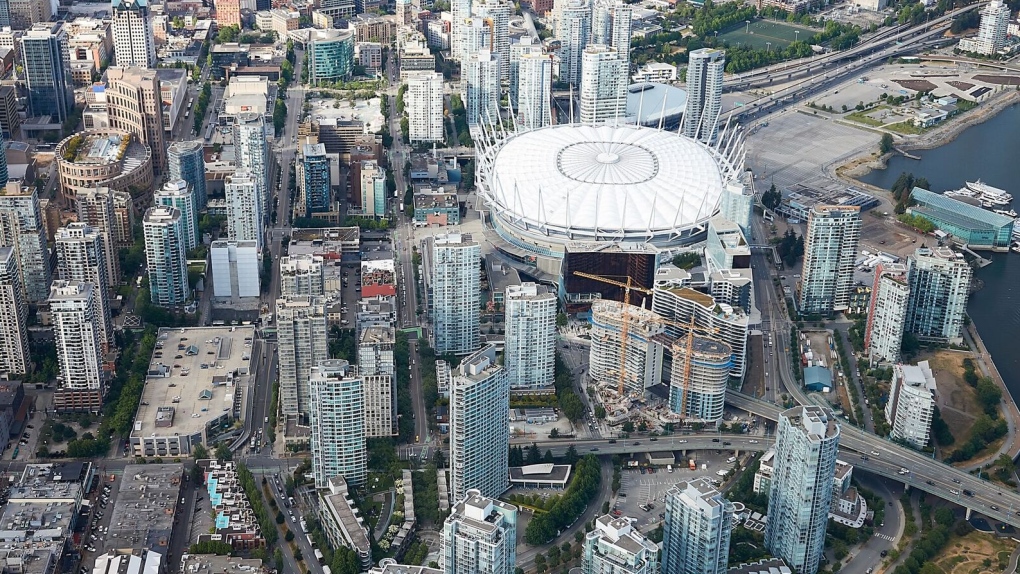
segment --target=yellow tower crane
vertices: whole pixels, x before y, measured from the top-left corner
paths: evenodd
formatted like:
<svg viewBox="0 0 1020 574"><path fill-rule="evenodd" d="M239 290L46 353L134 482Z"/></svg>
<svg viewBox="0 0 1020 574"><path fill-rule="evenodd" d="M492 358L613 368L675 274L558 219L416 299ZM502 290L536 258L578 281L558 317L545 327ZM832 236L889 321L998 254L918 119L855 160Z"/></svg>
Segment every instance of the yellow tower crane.
<svg viewBox="0 0 1020 574"><path fill-rule="evenodd" d="M624 289L624 302L625 306L622 313L621 346L620 359L621 365L619 373L618 392L620 396L624 395L626 376L626 362L630 314L630 291L634 290L651 295L654 291L634 284L631 277L627 275L625 283L608 277L575 271L573 275L619 287ZM707 328L695 326L693 313L688 323L682 323L664 318L659 318L662 323L687 330L686 351L684 370L684 375L682 380L683 390L681 401L681 414L685 413L691 371L694 336L695 332L710 334L718 333L718 328Z"/></svg>

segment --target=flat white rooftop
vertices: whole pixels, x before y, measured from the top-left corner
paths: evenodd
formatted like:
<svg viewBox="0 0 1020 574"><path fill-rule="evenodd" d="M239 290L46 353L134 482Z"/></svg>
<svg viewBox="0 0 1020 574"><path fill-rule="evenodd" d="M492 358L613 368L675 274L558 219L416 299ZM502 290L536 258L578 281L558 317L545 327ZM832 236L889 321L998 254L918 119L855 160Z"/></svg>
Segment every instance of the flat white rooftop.
<svg viewBox="0 0 1020 574"><path fill-rule="evenodd" d="M185 435L201 433L208 421L229 412L233 405L235 389L243 389L254 372L251 355L255 332L254 326L220 326L177 329L160 329L132 432L132 437L163 436L176 434ZM166 408L173 408L172 417Z"/></svg>

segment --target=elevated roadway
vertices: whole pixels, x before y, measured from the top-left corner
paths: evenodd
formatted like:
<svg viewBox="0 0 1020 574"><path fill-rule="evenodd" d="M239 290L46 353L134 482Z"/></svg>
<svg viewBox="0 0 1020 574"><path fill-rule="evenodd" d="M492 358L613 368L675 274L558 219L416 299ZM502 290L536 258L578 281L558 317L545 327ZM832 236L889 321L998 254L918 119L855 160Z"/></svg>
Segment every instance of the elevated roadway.
<svg viewBox="0 0 1020 574"><path fill-rule="evenodd" d="M901 482L908 487L919 489L994 519L1020 528L1020 494L998 486L884 439L864 433L855 427L845 424L841 426L840 458L859 469ZM617 455L666 451L679 452L688 457L695 450L727 450L735 453L766 450L774 444L774 436L760 436L711 433L657 437L654 441L647 437L593 440L549 439L538 440L514 439L512 444L525 446L535 443L542 451L549 450L557 457L564 454L573 445L578 454ZM751 405L760 415L769 418L765 413L778 414L779 408L771 404L772 410ZM740 399L738 403L749 404Z"/></svg>

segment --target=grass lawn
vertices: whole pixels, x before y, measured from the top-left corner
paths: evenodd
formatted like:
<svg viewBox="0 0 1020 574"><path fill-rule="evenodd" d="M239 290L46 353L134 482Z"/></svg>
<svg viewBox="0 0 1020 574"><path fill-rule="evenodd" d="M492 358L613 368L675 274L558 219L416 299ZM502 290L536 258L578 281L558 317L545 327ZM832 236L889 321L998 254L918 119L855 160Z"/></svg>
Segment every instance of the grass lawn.
<svg viewBox="0 0 1020 574"><path fill-rule="evenodd" d="M806 27L793 25L783 22L778 22L766 20L758 20L749 25L742 23L733 27L729 31L719 33L719 37L733 45L750 46L754 48L763 49L767 47L767 43L771 43L771 49L783 49L797 39L806 40L818 32Z"/></svg>
<svg viewBox="0 0 1020 574"><path fill-rule="evenodd" d="M925 129L915 126L912 121L906 121L892 124L885 126L888 130L907 135L918 135L924 133Z"/></svg>
<svg viewBox="0 0 1020 574"><path fill-rule="evenodd" d="M881 126L885 123L880 120L871 117L871 114L890 109L888 106L876 106L876 107L861 111L855 111L843 117L845 119L868 126L877 127Z"/></svg>

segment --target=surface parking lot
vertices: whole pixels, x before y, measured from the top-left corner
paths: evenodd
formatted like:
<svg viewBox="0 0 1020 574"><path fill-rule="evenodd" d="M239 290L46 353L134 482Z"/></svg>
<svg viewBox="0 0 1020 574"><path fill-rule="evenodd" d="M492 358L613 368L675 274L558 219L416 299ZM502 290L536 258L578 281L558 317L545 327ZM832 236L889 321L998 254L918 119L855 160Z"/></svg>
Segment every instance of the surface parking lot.
<svg viewBox="0 0 1020 574"><path fill-rule="evenodd" d="M678 482L703 478L717 482L722 478L716 474L721 470L729 470L735 463L726 462L732 455L732 451L700 451L688 454L697 460L697 470L691 471L688 464L674 465L671 473L665 468L655 468L654 472L647 469L642 473L638 468L626 468L622 471L620 491L611 500L611 508L619 512L624 516L635 519L635 524L641 529L660 522L665 509L665 495ZM650 504L651 508L647 511L641 506ZM702 471L701 464L707 464L707 468ZM679 452L676 461L681 462Z"/></svg>

